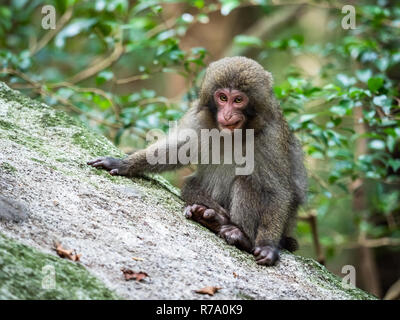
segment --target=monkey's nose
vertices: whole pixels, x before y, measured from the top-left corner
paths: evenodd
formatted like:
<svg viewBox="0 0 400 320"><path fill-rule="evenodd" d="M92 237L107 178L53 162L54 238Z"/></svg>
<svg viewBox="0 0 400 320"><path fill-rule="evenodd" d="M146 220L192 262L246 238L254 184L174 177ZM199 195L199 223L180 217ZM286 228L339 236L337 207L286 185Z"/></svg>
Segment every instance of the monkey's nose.
<svg viewBox="0 0 400 320"><path fill-rule="evenodd" d="M232 114L230 113L226 113L224 114L224 118L227 122L228 121L232 118Z"/></svg>

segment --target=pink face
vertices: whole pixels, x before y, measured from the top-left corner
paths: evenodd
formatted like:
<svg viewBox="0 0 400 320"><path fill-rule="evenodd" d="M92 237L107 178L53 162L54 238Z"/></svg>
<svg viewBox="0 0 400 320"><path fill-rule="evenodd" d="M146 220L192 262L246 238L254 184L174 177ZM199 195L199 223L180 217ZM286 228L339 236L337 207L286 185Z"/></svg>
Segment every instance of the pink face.
<svg viewBox="0 0 400 320"><path fill-rule="evenodd" d="M247 106L249 99L246 94L238 90L223 88L215 91L214 96L214 100L218 109L217 114L217 119L218 125L220 130L225 129L233 130L242 128L246 120L245 116L243 113L243 111Z"/></svg>

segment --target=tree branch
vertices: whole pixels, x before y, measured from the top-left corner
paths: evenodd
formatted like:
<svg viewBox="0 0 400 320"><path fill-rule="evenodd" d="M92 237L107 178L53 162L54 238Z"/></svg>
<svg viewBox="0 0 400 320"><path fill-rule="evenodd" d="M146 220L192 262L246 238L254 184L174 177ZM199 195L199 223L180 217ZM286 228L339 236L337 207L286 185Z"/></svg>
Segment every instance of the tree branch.
<svg viewBox="0 0 400 320"><path fill-rule="evenodd" d="M65 25L71 18L73 14L73 6L70 6L60 18L56 27L56 29L53 29L47 32L36 44L36 45L31 48L30 52L30 56L32 56L38 52L50 42L54 37Z"/></svg>

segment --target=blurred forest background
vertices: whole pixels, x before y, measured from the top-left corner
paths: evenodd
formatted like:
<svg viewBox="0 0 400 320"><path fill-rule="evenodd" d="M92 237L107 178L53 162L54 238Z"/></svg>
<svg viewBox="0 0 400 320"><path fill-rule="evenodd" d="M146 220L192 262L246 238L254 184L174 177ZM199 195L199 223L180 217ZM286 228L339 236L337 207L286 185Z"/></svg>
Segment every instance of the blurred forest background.
<svg viewBox="0 0 400 320"><path fill-rule="evenodd" d="M250 1L228 0L213 1L201 0L132 1L128 0L28 0L2 0L0 6L0 81L58 109L66 110L106 136L127 153L146 145L145 133L152 128L168 129L168 122L179 118L195 99L205 66L210 62L225 56L244 55L259 61L275 78L275 93L292 128L303 144L310 185L307 205L301 209L297 230L301 248L298 254L315 258L343 278L342 267L349 264L355 267L358 286L380 297L395 298L400 296L400 18L400 0L352 1L256 0ZM56 28L45 30L42 26L42 8L52 4L56 10ZM356 29L343 29L343 5L353 5L356 10ZM184 177L192 171L187 168L164 176L179 187Z"/></svg>

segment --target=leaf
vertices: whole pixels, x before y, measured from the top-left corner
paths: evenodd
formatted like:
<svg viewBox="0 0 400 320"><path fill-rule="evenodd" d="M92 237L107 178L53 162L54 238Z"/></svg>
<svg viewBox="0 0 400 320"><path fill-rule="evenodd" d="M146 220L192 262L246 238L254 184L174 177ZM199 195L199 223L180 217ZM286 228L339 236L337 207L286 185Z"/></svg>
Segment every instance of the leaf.
<svg viewBox="0 0 400 320"><path fill-rule="evenodd" d="M384 150L385 146L385 143L383 141L375 139L375 140L370 141L368 144L371 149L380 150Z"/></svg>
<svg viewBox="0 0 400 320"><path fill-rule="evenodd" d="M350 77L344 74L338 74L336 77L339 82L345 87L348 87L355 84L356 83L356 79L354 77Z"/></svg>
<svg viewBox="0 0 400 320"><path fill-rule="evenodd" d="M195 291L196 293L203 294L208 294L209 296L213 296L215 293L221 289L221 287L209 286Z"/></svg>
<svg viewBox="0 0 400 320"><path fill-rule="evenodd" d="M386 108L385 110L386 113L387 111L386 109L391 109L390 108L392 103L391 99L390 99L385 95L381 95L379 96L375 96L373 99L373 103L378 106L380 106L384 108Z"/></svg>
<svg viewBox="0 0 400 320"><path fill-rule="evenodd" d="M62 258L66 258L73 261L80 261L81 254L77 254L75 250L68 250L63 248L60 242L55 242L55 249L57 254Z"/></svg>
<svg viewBox="0 0 400 320"><path fill-rule="evenodd" d="M73 37L77 35L82 31L88 30L89 28L97 22L97 18L86 19L80 18L82 19L76 19L73 21L59 32L55 39L55 43L57 47L62 48L65 44L66 38L68 38Z"/></svg>
<svg viewBox="0 0 400 320"><path fill-rule="evenodd" d="M99 85L100 85L106 82L107 81L111 80L114 76L113 72L112 71L104 70L97 75L96 80L96 84Z"/></svg>
<svg viewBox="0 0 400 320"><path fill-rule="evenodd" d="M141 282L144 278L148 277L148 274L144 272L135 272L129 269L123 268L120 270L122 271L126 281L132 280L133 279L139 282L140 280Z"/></svg>
<svg viewBox="0 0 400 320"><path fill-rule="evenodd" d="M370 79L372 75L372 71L369 69L364 69L362 70L356 70L356 75L359 80L365 83Z"/></svg>
<svg viewBox="0 0 400 320"><path fill-rule="evenodd" d="M262 41L258 38L253 36L243 35L239 35L234 38L234 43L238 45L247 47L250 46L258 47L262 46Z"/></svg>
<svg viewBox="0 0 400 320"><path fill-rule="evenodd" d="M223 16L227 16L230 12L240 5L240 1L236 0L220 0L220 1L222 4L221 9L221 13Z"/></svg>
<svg viewBox="0 0 400 320"><path fill-rule="evenodd" d="M368 88L373 92L377 92L383 85L384 81L382 78L378 77L373 77L369 79L367 83L368 84Z"/></svg>
<svg viewBox="0 0 400 320"><path fill-rule="evenodd" d="M399 168L400 170L400 160L398 159L389 159L388 164L392 167L394 172L396 172Z"/></svg>
<svg viewBox="0 0 400 320"><path fill-rule="evenodd" d="M301 116L299 120L300 123L307 122L316 117L318 115L316 114L305 114Z"/></svg>
<svg viewBox="0 0 400 320"><path fill-rule="evenodd" d="M132 257L133 260L138 261L144 261L144 259L139 257Z"/></svg>

